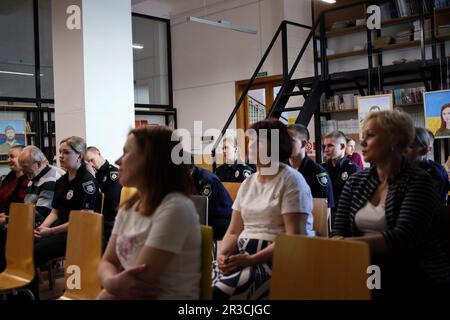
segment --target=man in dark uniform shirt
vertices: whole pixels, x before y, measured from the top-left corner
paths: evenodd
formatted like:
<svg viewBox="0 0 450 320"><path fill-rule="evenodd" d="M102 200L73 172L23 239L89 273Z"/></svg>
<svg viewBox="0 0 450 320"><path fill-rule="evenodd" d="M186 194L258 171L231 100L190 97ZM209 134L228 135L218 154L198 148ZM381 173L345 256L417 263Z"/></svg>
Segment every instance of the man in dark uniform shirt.
<svg viewBox="0 0 450 320"><path fill-rule="evenodd" d="M327 170L332 182L334 199L334 206L331 212L331 223L333 225L340 195L346 182L351 175L361 170L359 167L345 156L346 142L346 136L340 131L335 130L324 137L324 143L323 145L326 157L328 160L321 165Z"/></svg>
<svg viewBox="0 0 450 320"><path fill-rule="evenodd" d="M213 235L215 240L222 239L227 229L231 219L232 207L232 199L219 179L216 175L205 169L196 166L192 163L190 167L191 174L198 194L208 197L208 223L213 229Z"/></svg>
<svg viewBox="0 0 450 320"><path fill-rule="evenodd" d="M118 168L110 164L102 155L98 148L92 146L87 148L86 156L86 160L96 171L96 179L99 185L100 192L104 193L104 204L103 208L104 222L104 226L105 246L107 243L111 234L120 200L120 196L122 187L119 182L118 177Z"/></svg>
<svg viewBox="0 0 450 320"><path fill-rule="evenodd" d="M424 170L433 178L436 192L439 196L439 200L442 205L447 205L448 193L450 188L448 175L444 167L440 164L426 158L427 154L432 151L434 136L431 131L420 127L415 127L415 138L411 146L408 147L406 156L409 162L413 165L415 165Z"/></svg>
<svg viewBox="0 0 450 320"><path fill-rule="evenodd" d="M224 161L225 163L220 166L216 169L215 173L219 179L223 182L242 182L255 171L254 169L237 158L238 150L237 142L235 138L225 138L223 141L222 149Z"/></svg>
<svg viewBox="0 0 450 320"><path fill-rule="evenodd" d="M302 174L310 187L313 198L326 198L328 202L328 207L333 209L334 203L332 184L327 172L320 164L318 164L306 155L306 148L310 138L308 129L304 126L299 124L288 125L288 131L292 139L292 154L289 161L291 166Z"/></svg>

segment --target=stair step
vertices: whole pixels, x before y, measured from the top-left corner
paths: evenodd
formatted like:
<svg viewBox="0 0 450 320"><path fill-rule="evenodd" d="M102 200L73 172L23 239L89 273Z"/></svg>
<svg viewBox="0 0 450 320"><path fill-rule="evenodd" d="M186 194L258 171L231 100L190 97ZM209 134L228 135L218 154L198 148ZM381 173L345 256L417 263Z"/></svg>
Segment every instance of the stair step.
<svg viewBox="0 0 450 320"><path fill-rule="evenodd" d="M294 111L298 111L303 109L303 106L298 106L300 107L290 107L278 110L276 111L287 112Z"/></svg>

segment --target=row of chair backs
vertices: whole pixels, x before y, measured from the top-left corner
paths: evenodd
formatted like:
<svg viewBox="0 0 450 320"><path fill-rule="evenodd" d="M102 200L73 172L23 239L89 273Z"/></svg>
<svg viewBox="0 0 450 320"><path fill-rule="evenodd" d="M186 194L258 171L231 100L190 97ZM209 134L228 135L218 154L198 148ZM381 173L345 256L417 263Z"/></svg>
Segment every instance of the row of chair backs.
<svg viewBox="0 0 450 320"><path fill-rule="evenodd" d="M213 258L212 254L213 250L213 229L209 226L201 225L201 237L202 241L201 254L201 270L200 293L200 300L212 300L212 291L211 287L212 279L212 264Z"/></svg>
<svg viewBox="0 0 450 320"><path fill-rule="evenodd" d="M34 205L17 203L12 203L10 207L7 238L5 251L6 255L6 261L7 265L5 270L0 275L0 292L4 292L24 287L31 282L35 274L35 271L33 259L34 239L35 211Z"/></svg>
<svg viewBox="0 0 450 320"><path fill-rule="evenodd" d="M372 298L367 285L367 269L370 264L369 246L365 243L354 241L307 237L296 235L280 235L275 243L270 293L271 299L295 300L343 300L347 299L358 300L366 300Z"/></svg>
<svg viewBox="0 0 450 320"><path fill-rule="evenodd" d="M328 207L328 203L327 199L323 198L313 198L313 209L312 213L313 217L313 229L316 233L316 236L321 237L328 237L329 235L330 227L329 229L330 223L331 211Z"/></svg>

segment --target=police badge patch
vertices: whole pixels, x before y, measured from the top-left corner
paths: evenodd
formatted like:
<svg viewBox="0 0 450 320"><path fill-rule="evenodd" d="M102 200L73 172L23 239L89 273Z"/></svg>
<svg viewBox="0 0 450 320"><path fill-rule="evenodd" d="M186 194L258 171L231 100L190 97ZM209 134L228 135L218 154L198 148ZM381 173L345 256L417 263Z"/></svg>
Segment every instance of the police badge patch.
<svg viewBox="0 0 450 320"><path fill-rule="evenodd" d="M102 180L103 183L106 182L107 178L106 175Z"/></svg>
<svg viewBox="0 0 450 320"><path fill-rule="evenodd" d="M89 194L94 194L95 190L95 186L93 181L91 180L83 183L82 184L83 188L86 193Z"/></svg>
<svg viewBox="0 0 450 320"><path fill-rule="evenodd" d="M72 200L71 199L73 196L73 190L69 190L66 195L66 199L68 200Z"/></svg>
<svg viewBox="0 0 450 320"><path fill-rule="evenodd" d="M211 186L212 185L208 184L204 186L202 190L202 195L206 196L208 197L211 193Z"/></svg>
<svg viewBox="0 0 450 320"><path fill-rule="evenodd" d="M245 169L243 172L244 179L245 178L246 178L250 176L252 174L250 170Z"/></svg>
<svg viewBox="0 0 450 320"><path fill-rule="evenodd" d="M112 181L116 181L118 178L118 172L110 172L110 178Z"/></svg>
<svg viewBox="0 0 450 320"><path fill-rule="evenodd" d="M346 171L341 174L341 178L344 182L345 181L348 179L348 174Z"/></svg>
<svg viewBox="0 0 450 320"><path fill-rule="evenodd" d="M328 178L326 173L324 172L322 173L316 174L316 179L317 177L318 182L321 186L326 187L328 186Z"/></svg>
<svg viewBox="0 0 450 320"><path fill-rule="evenodd" d="M235 178L238 178L240 173L239 174L239 170L236 170L235 175L234 173Z"/></svg>

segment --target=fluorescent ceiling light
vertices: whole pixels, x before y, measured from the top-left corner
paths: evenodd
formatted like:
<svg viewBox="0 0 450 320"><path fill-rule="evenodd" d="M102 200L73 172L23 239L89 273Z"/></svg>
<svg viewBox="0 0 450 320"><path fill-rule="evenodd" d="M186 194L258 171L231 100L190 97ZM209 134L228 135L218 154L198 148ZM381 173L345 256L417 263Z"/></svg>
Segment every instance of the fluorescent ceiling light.
<svg viewBox="0 0 450 320"><path fill-rule="evenodd" d="M142 49L145 47L143 45L139 44L134 44L133 43L132 48L137 49Z"/></svg>
<svg viewBox="0 0 450 320"><path fill-rule="evenodd" d="M330 4L335 3L336 3L336 0L320 0L322 1Z"/></svg>
<svg viewBox="0 0 450 320"><path fill-rule="evenodd" d="M21 75L28 76L34 76L34 74L30 73L14 72L10 71L6 71L0 70L0 73L5 74ZM40 74L40 76L43 76L43 74Z"/></svg>
<svg viewBox="0 0 450 320"><path fill-rule="evenodd" d="M191 16L187 17L187 21L189 21L201 23L209 25L237 31L247 33L253 34L257 34L257 31L255 30L239 26L231 23L227 21L220 20L216 21L215 21Z"/></svg>

